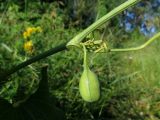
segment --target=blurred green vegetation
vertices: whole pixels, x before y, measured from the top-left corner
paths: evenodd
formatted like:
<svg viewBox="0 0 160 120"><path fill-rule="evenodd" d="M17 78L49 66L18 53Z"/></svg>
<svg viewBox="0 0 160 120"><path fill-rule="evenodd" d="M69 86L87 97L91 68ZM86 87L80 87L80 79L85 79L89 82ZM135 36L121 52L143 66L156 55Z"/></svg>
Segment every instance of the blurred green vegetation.
<svg viewBox="0 0 160 120"><path fill-rule="evenodd" d="M43 63L49 63L49 81L50 93L57 98L57 106L64 111L67 119L70 120L107 120L105 119L114 120L160 120L160 100L159 96L160 90L160 67L159 60L160 62L159 50L160 42L157 40L148 47L140 51L133 52L111 53L107 53L97 54L92 57L91 66L92 70L97 74L101 85L101 97L99 101L92 103L87 103L83 101L79 93L78 86L80 77L83 69L82 66L83 52L77 49L73 50L67 50L30 65L23 69L12 75L9 82L0 90L0 96L3 97L12 103L16 94L18 87L21 86L25 95L31 94L37 89L39 70ZM1 71L12 67L28 59L33 56L58 45L61 43L69 41L73 37L82 30L81 24L74 25L76 21L65 21L68 16L67 7L63 8L60 7L64 6L64 2L60 1L49 2L45 2L24 0L23 2L19 2L15 1L10 1L0 2L0 69ZM118 24L115 17L115 21L114 25L111 24L114 20L107 23L94 32L93 35L95 39L102 39L107 43L109 47L122 48L140 45L149 39L141 35L136 31L128 34L118 28ZM23 37L23 32L29 27L37 27L41 27L42 32L33 34L30 38L33 43L33 53L29 54L25 51L23 46L26 41ZM124 0L119 1L113 0L112 2L108 0L99 0L97 7L97 18L99 18L105 14L110 10L124 1ZM67 28L64 25L69 24Z"/></svg>

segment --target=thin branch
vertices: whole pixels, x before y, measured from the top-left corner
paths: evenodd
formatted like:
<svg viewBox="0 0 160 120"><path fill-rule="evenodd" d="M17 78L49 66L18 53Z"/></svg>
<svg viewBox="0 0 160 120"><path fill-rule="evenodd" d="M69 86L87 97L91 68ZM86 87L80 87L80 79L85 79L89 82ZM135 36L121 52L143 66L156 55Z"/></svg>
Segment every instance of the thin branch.
<svg viewBox="0 0 160 120"><path fill-rule="evenodd" d="M7 77L21 69L35 62L47 57L59 52L65 50L66 48L66 44L68 43L64 43L60 45L55 47L56 48L52 48L49 50L40 54L29 59L24 62L23 62L18 65L13 67L7 72L5 76Z"/></svg>
<svg viewBox="0 0 160 120"><path fill-rule="evenodd" d="M123 48L111 49L108 51L113 52L124 52L135 51L140 50L146 47L154 41L158 39L160 36L160 32L158 33L152 37L146 42L140 46L131 48Z"/></svg>

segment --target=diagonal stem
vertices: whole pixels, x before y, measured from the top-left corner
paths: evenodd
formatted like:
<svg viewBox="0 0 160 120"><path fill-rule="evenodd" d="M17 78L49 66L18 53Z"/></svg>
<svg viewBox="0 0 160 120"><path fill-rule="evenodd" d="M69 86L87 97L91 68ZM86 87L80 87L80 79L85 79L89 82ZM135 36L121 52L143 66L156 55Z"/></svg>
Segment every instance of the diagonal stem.
<svg viewBox="0 0 160 120"><path fill-rule="evenodd" d="M31 58L30 59L25 61L26 62L23 62L18 65L13 67L7 72L6 76L8 76L12 74L25 67L37 61L52 55L61 51L65 50L66 48L66 43L64 43L60 45L47 51L40 54Z"/></svg>
<svg viewBox="0 0 160 120"><path fill-rule="evenodd" d="M87 28L77 35L67 43L67 47L70 46L79 46L79 43L89 34L99 27L112 18L126 9L141 1L142 0L129 0L127 1L114 9L107 14L105 15L94 23Z"/></svg>
<svg viewBox="0 0 160 120"><path fill-rule="evenodd" d="M80 43L87 35L100 26L118 14L131 6L132 6L142 0L129 0L127 1L114 9L110 12L98 20L86 29L84 30L79 34L74 37L70 42L66 43L63 44L49 50L34 57L14 67L8 71L5 75L7 77L12 74L21 69L37 61L47 57L58 52L62 51L66 49L66 45L68 46L72 45L76 45Z"/></svg>

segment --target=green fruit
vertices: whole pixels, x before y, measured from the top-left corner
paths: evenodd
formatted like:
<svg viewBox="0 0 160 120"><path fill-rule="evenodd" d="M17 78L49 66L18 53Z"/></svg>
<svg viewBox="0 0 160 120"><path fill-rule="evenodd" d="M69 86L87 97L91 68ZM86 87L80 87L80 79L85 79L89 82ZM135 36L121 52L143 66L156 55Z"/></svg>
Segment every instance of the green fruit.
<svg viewBox="0 0 160 120"><path fill-rule="evenodd" d="M100 91L99 82L97 77L95 73L90 70L88 66L88 61L87 52L85 47L83 44L84 56L84 62L83 60L84 67L83 65L84 69L82 75L80 79L79 86L79 90L82 97L85 101L89 102L93 102L98 100L100 96Z"/></svg>
<svg viewBox="0 0 160 120"><path fill-rule="evenodd" d="M95 73L93 72L88 68L84 70L81 77L80 81L79 86L80 93L83 99L88 102L93 102L98 100L100 96L100 92L99 83L98 79Z"/></svg>

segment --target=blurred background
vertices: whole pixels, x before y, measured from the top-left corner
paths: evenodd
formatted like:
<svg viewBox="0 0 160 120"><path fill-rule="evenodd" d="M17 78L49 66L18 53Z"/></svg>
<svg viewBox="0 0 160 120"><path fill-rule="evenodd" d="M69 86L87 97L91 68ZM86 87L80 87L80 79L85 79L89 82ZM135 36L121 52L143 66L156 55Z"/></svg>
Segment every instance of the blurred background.
<svg viewBox="0 0 160 120"><path fill-rule="evenodd" d="M97 54L92 57L91 64L92 70L97 74L101 87L101 97L98 102L91 103L87 103L83 101L79 93L79 81L83 68L83 52L76 49L74 50L64 51L48 58L37 62L19 71L11 76L10 81L5 84L0 90L0 96L12 103L16 98L17 93L25 94L23 95L33 94L36 90L39 79L39 70L44 63L49 63L49 68L48 72L49 76L49 82L50 94L56 98L56 106L63 110L65 113L66 119L71 120L159 120L160 118L160 64L160 42L158 39L146 48L142 50L134 52L116 52ZM87 27L117 6L126 1L124 0L41 0L0 0L0 70L2 71L20 63L51 48L68 41L80 32ZM108 47L115 48L123 48L139 46L145 42L160 30L160 0L143 0L143 1L128 9L123 12L97 29L92 33L92 37L96 40L101 39L107 43Z"/></svg>

